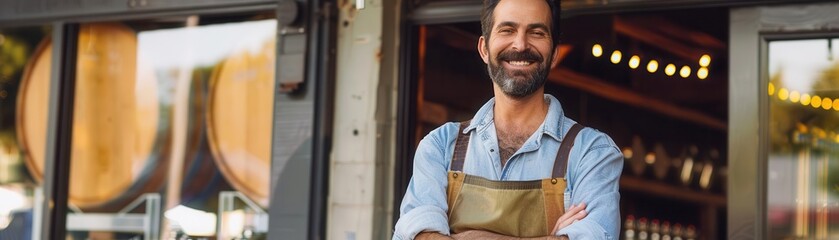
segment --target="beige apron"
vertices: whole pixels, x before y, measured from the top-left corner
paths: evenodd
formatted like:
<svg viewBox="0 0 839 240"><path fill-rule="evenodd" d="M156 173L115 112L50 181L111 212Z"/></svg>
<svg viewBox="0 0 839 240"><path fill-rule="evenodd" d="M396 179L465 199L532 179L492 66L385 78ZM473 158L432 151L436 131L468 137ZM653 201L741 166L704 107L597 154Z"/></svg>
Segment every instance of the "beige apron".
<svg viewBox="0 0 839 240"><path fill-rule="evenodd" d="M453 234L464 232L468 230L482 230L515 237L536 237L552 235L551 231L559 218L564 212L564 192L567 184L565 177L569 153L577 134L583 127L576 123L566 135L561 144L553 167L552 178L532 181L494 181L475 176L464 174L462 170L470 137L468 133L464 134L463 130L468 126L469 121L461 123L448 176L447 199L450 230Z"/></svg>

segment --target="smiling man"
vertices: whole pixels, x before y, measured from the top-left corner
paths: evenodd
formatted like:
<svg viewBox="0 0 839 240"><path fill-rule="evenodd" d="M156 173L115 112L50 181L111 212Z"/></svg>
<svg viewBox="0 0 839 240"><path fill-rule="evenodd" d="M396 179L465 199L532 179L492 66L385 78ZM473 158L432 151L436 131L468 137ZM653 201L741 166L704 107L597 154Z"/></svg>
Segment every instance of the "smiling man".
<svg viewBox="0 0 839 240"><path fill-rule="evenodd" d="M401 206L401 215L396 225L394 239L598 239L617 239L619 229L619 205L618 180L623 164L622 156L613 141L605 134L593 129L583 127L565 116L560 103L554 96L544 94L544 85L550 70L558 65L559 4L551 0L485 0L481 19L482 35L477 43L477 49L486 65L493 83L494 95L476 114L473 119L459 123L447 123L431 132L419 144L414 161L413 175Z"/></svg>

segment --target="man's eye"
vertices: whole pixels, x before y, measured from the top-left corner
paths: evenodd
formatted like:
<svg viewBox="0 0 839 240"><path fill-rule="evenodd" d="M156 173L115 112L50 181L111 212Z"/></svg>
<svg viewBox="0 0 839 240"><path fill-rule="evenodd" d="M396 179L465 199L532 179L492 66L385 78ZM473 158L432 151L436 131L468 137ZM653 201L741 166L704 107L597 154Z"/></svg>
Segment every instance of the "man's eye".
<svg viewBox="0 0 839 240"><path fill-rule="evenodd" d="M537 31L536 32L532 32L533 35L537 36L541 36L543 37L547 35L545 32Z"/></svg>
<svg viewBox="0 0 839 240"><path fill-rule="evenodd" d="M512 33L512 30L508 29L503 29L499 30L499 33Z"/></svg>

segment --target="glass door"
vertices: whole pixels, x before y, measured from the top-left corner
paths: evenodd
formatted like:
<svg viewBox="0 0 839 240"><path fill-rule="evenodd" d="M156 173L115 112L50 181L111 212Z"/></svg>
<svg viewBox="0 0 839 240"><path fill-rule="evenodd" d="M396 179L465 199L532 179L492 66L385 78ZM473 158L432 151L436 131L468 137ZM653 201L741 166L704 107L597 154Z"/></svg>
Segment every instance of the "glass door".
<svg viewBox="0 0 839 240"><path fill-rule="evenodd" d="M742 8L732 10L731 29L731 128L729 139L731 173L730 190L729 238L736 239L750 238L763 239L836 239L839 235L839 48L839 20L831 14L839 10L839 3L812 3L799 5Z"/></svg>
<svg viewBox="0 0 839 240"><path fill-rule="evenodd" d="M828 35L823 38L811 38L792 40L777 40L768 42L768 71L769 81L766 86L766 93L769 97L769 147L767 183L767 224L770 239L802 238L811 239L833 239L839 237L839 134L839 71L839 51L832 46L839 46L839 38L832 38Z"/></svg>

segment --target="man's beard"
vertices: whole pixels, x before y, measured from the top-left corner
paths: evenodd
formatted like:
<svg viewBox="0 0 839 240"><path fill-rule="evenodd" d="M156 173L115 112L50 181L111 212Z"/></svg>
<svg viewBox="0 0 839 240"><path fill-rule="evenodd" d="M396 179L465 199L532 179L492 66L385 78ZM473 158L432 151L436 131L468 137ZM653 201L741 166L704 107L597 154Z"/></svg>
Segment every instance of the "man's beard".
<svg viewBox="0 0 839 240"><path fill-rule="evenodd" d="M490 61L488 68L489 74L492 79L507 96L520 99L530 95L537 91L545 83L550 70L547 63L540 55L535 53L530 50L519 52L508 50L498 54L495 61ZM536 69L532 71L514 70L507 70L501 63L504 61L528 61L538 65Z"/></svg>

